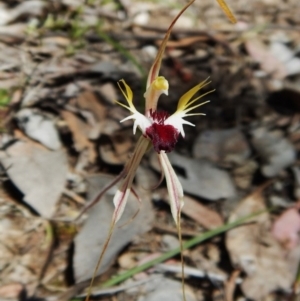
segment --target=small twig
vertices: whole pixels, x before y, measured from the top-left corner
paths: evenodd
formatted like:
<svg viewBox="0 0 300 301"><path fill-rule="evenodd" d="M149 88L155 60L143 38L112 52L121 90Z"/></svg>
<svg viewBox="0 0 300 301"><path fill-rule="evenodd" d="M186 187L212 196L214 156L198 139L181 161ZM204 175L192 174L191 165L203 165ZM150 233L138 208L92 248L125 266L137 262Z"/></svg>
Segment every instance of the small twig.
<svg viewBox="0 0 300 301"><path fill-rule="evenodd" d="M66 196L70 198L76 202L80 204L85 204L86 202L84 198L77 194L73 191L66 188L63 191L63 192Z"/></svg>
<svg viewBox="0 0 300 301"><path fill-rule="evenodd" d="M213 281L221 282L225 282L228 278L227 275L220 274L220 273L202 270L198 268L189 267L185 267L185 275L201 278L208 278ZM156 271L161 271L175 273L181 273L181 265L160 264L155 267ZM239 277L236 277L235 282L235 284L239 284L242 283L243 279Z"/></svg>
<svg viewBox="0 0 300 301"><path fill-rule="evenodd" d="M230 277L226 282L225 287L225 301L233 301L234 299L234 293L236 285L236 284L240 284L242 282L241 278L239 276L241 272L240 270L236 270L234 271L233 271ZM240 279L241 281L239 281Z"/></svg>

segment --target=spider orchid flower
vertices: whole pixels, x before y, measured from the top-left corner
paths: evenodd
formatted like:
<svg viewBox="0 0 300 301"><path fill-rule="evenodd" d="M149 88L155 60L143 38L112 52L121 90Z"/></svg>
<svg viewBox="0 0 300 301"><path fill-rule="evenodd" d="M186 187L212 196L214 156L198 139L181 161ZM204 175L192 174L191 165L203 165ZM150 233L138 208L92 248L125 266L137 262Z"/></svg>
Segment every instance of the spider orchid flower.
<svg viewBox="0 0 300 301"><path fill-rule="evenodd" d="M120 121L134 120L133 133L135 133L138 127L142 133L132 156L125 166L125 176L113 200L115 206L115 210L113 220L118 221L122 214L125 207L128 196L131 190L131 186L137 169L143 156L152 145L157 154L164 174L166 179L172 215L177 225L179 221L181 209L183 205L183 189L168 159L166 153L171 152L174 148L180 136L185 137L183 125L195 126L183 118L195 115L205 115L201 113L189 113L209 101L201 103L195 104L199 99L211 92L211 91L195 98L193 97L198 91L209 83L207 80L197 85L182 96L179 100L176 112L171 115L164 111L157 110L157 106L158 98L163 94L168 95L169 83L163 76L153 76L154 80L149 84L144 95L146 102L146 107L145 114L138 112L133 103L133 94L130 88L123 79L120 81L119 86L128 104L116 102L130 111L131 115ZM149 78L153 75L150 70Z"/></svg>
<svg viewBox="0 0 300 301"><path fill-rule="evenodd" d="M179 18L185 11L195 0L190 0L183 8L174 19L169 27L161 44L156 57L148 75L145 96L145 113L143 114L137 111L133 103L133 92L123 79L118 83L119 87L127 102L126 105L117 101L118 104L130 111L131 115L120 121L123 122L130 119L134 120L133 133L139 128L142 134L131 157L120 174L111 183L104 187L95 199L84 207L79 214L76 219L77 220L90 208L101 199L102 196L113 186L119 182L122 181L114 197L113 202L115 207L108 242L115 224L122 215L129 195L131 191L137 196L132 186L136 171L140 163L143 156L152 145L158 156L166 180L169 196L172 215L177 226L179 227L180 215L183 204L183 189L170 163L166 154L174 149L180 135L184 138L185 136L183 125L195 126L192 123L184 119L186 117L206 114L200 113L189 113L194 110L210 101L195 104L200 99L215 90L212 90L195 98L193 98L198 91L210 83L207 79L197 85L182 96L179 100L176 111L171 115L164 111L157 110L157 105L159 97L163 94L168 95L169 83L163 76L159 76L159 72L164 52L172 29ZM223 11L232 23L236 23L236 19L224 0L216 0ZM99 258L100 263L103 254Z"/></svg>
<svg viewBox="0 0 300 301"><path fill-rule="evenodd" d="M123 122L131 119L134 121L133 130L134 135L138 127L142 133L132 156L125 166L122 174L115 180L113 184L119 181L122 175L124 178L115 195L113 200L115 207L112 224L115 224L120 218L124 210L130 191L137 195L132 189L132 183L137 169L144 154L152 145L154 149L158 154L159 161L166 179L172 215L180 233L180 216L183 203L183 190L174 170L171 165L166 154L174 149L180 135L180 133L184 139L185 135L183 125L195 126L191 123L183 118L196 115L206 115L201 113L189 113L209 101L196 104L196 102L204 96L214 91L213 90L195 98L193 98L196 93L211 82L207 80L200 83L183 95L179 100L176 112L171 115L164 111L157 110L157 105L159 97L163 94L168 95L169 83L163 76L159 76L159 72L164 52L172 29L178 19L184 12L195 0L191 0L179 13L171 23L161 44L154 62L148 74L146 92L144 93L145 101L145 113L143 114L137 111L133 103L133 92L123 79L118 84L128 104L117 102L120 105L130 111L131 115L120 121ZM224 0L216 0L223 11L232 23L236 23L236 19Z"/></svg>
<svg viewBox="0 0 300 301"><path fill-rule="evenodd" d="M208 80L203 81L187 92L179 99L176 111L171 115L164 111L158 111L157 106L159 98L162 94L168 95L169 83L163 76L159 76L159 72L163 56L172 28L176 22L183 13L195 0L191 0L179 13L171 23L161 44L154 62L150 70L147 80L146 92L144 93L145 101L145 110L144 114L138 112L133 103L133 92L122 78L118 84L122 93L128 104L117 103L128 110L132 114L120 121L134 120L133 134L139 129L142 134L138 141L134 151L131 157L126 164L121 174L105 187L102 190L95 199L82 210L77 219L88 209L101 199L101 198L111 187L120 182L118 189L114 197L113 201L115 208L109 232L95 269L86 299L89 300L91 289L94 279L110 240L115 225L121 217L126 205L129 194L132 192L137 196L132 186L136 171L145 153L152 147L157 152L161 167L166 180L172 215L176 224L180 241L180 247L182 251L182 245L180 223L181 210L183 206L183 190L175 172L168 159L167 154L173 150L180 136L185 137L184 125L195 126L184 118L191 116L205 114L192 112L197 108L208 102L197 103L197 101L212 91L207 92L199 96L195 96L197 92L210 83ZM224 0L217 0L222 9L231 21L234 23L235 19L229 8ZM183 256L181 252L182 268L182 274L184 274ZM184 285L184 281L182 277L183 296L185 301Z"/></svg>
<svg viewBox="0 0 300 301"><path fill-rule="evenodd" d="M113 217L113 223L116 223L120 218L124 210L129 195L132 190L132 183L137 169L143 156L152 145L158 156L162 170L166 180L172 215L177 226L179 225L181 211L183 204L183 190L175 172L170 163L166 153L171 152L174 148L180 136L185 137L183 125L195 126L191 123L183 118L196 115L206 115L201 113L190 113L207 102L195 103L212 90L200 96L193 98L196 93L210 82L206 80L200 83L183 95L179 100L176 111L171 115L164 111L159 111L157 108L158 99L163 94L168 95L169 83L163 76L159 76L159 72L163 55L173 26L181 15L194 1L191 1L183 8L170 25L158 51L157 55L148 75L146 91L144 94L145 100L145 114L138 112L133 103L133 92L123 79L118 84L121 91L127 102L127 104L116 102L120 105L130 111L131 115L120 121L123 122L131 119L134 121L133 128L133 133L136 133L137 128L141 131L142 135L139 139L133 154L125 166L123 178L121 183L113 199L115 209Z"/></svg>

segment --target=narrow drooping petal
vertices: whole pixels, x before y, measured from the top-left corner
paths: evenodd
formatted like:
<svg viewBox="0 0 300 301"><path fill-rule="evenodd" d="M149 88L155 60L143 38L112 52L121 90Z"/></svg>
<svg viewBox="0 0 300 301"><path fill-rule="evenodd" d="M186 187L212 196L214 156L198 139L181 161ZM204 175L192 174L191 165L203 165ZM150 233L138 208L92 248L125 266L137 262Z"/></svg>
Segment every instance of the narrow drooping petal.
<svg viewBox="0 0 300 301"><path fill-rule="evenodd" d="M161 63L165 49L173 27L178 19L184 12L195 0L192 0L182 9L172 22L169 27L163 40L161 44L154 62L149 72L147 82L147 89L148 89L153 81L158 77L160 69ZM152 107L150 103L148 104L146 100L146 111L150 110L151 109L155 110L156 108L157 107Z"/></svg>
<svg viewBox="0 0 300 301"><path fill-rule="evenodd" d="M121 183L114 197L113 201L115 209L112 220L115 224L119 220L122 215L130 193L133 180L137 169L143 156L149 147L150 141L142 136L141 135L138 142L134 152L132 156L127 163L125 167L125 177Z"/></svg>
<svg viewBox="0 0 300 301"><path fill-rule="evenodd" d="M158 155L163 171L165 175L170 202L171 212L174 220L177 226L180 220L181 209L182 209L184 203L183 199L184 193L183 195L183 190L180 182L165 152L161 151L159 155Z"/></svg>

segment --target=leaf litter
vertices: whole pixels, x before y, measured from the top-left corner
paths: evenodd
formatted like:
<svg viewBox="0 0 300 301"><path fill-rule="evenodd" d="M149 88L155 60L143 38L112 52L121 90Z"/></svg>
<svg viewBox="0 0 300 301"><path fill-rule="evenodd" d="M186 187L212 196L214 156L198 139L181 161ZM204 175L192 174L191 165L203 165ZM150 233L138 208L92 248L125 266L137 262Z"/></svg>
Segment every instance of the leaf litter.
<svg viewBox="0 0 300 301"><path fill-rule="evenodd" d="M114 210L111 200L114 194L109 191L106 197L90 209L91 212L87 212L88 218L80 232L75 238L74 243L74 253L73 264L75 276L75 281L79 282L90 279L93 275L95 263L98 259L99 255L99 249L103 248L110 225L110 220ZM112 237L111 242L103 259L101 267L97 273L102 274L109 266L118 253L139 234L143 234L151 228L153 219L150 201L146 202L140 207L139 214L132 220L136 212L136 200L132 196L120 222L120 227L116 229ZM111 178L104 175L95 175L88 178L89 187L87 192L89 201L93 200L101 188L110 182ZM104 221L100 232L98 229L99 220ZM150 196L143 195L145 200L150 200ZM97 234L95 237L95 231Z"/></svg>
<svg viewBox="0 0 300 301"><path fill-rule="evenodd" d="M12 182L20 191L24 196L23 200L42 216L51 218L55 211L55 206L61 195L65 186L68 169L66 154L63 150L53 151L48 150L40 144L37 144L28 140L19 140L10 145L6 150L1 152L0 162L6 170L7 174Z"/></svg>
<svg viewBox="0 0 300 301"><path fill-rule="evenodd" d="M134 143L128 124L119 124L127 114L113 102L121 97L115 82L123 78L131 85L136 95L135 105L142 107L143 78L138 63L147 71L168 26L182 4L123 1L119 7L112 1L53 1L53 5L42 1L2 1L0 9L2 24L0 28L0 87L12 100L10 105L1 107L1 165L0 240L1 246L0 299L18 300L22 290L29 296L56 299L72 285L79 290L81 281L90 278L95 267L112 208L111 191L75 225L65 221L74 218L80 210L82 200L91 200L103 184L99 180L118 173L132 151ZM230 25L215 2L207 0L195 2L174 30L163 63L162 73L170 78L170 99L162 99L162 108L171 112L175 107L177 97L209 75L216 90L211 96L211 102L204 110L207 116L200 119L194 118L195 128L186 129L186 139L179 141L177 153L170 157L183 184L186 196L182 227L183 238L222 226L224 222L270 206L275 198L280 199L275 212L266 213L227 233L225 239L221 236L185 252L188 265L186 283L192 292L192 300L215 299L219 297L236 300L244 296L256 300L268 299L285 300L291 294L299 259L299 213L297 208L299 183L297 175L299 142L299 35L298 2L293 0L283 2L272 0L247 4L242 0L231 4L239 23ZM123 226L115 233L117 242L112 244L100 273L101 281L127 268L116 265L118 256L134 253L137 259L164 252L164 235L175 235L168 208L165 183L157 190L152 189L159 181L160 168L150 154L143 161L142 169L137 173L135 185L143 201L137 216L131 221L136 212L130 207ZM125 300L151 300L163 294L163 299L180 297L180 282L178 278L178 257L159 270L147 270L143 275L151 279L153 273L161 273L170 286L155 286L150 290L136 289L133 295L126 288L116 296ZM274 181L263 192L254 192L267 178ZM134 208L139 208L133 197ZM152 215L155 222L147 220ZM58 244L52 244L54 237Z"/></svg>
<svg viewBox="0 0 300 301"><path fill-rule="evenodd" d="M241 226L235 229L228 231L226 235L226 245L230 255L231 260L235 267L240 269L245 272L246 277L241 285L241 288L246 297L250 299L259 300L266 296L269 293L278 289L289 292L296 276L292 271L293 266L298 266L300 258L294 260L292 267L287 259L284 250L274 238L270 230L270 215L266 212L250 221L251 223L245 226ZM266 209L261 187L243 200L228 220L232 221L251 212L255 212ZM264 279L270 279L266 282Z"/></svg>

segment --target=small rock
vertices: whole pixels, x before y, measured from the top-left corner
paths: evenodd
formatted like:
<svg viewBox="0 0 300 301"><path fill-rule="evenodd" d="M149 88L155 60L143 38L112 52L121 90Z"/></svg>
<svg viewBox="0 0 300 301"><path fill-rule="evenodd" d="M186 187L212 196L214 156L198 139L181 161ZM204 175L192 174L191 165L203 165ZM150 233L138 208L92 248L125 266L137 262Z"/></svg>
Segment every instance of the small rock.
<svg viewBox="0 0 300 301"><path fill-rule="evenodd" d="M294 147L283 135L282 131L274 131L270 132L263 128L259 128L252 131L252 142L254 147L261 157L263 161L262 169L262 173L267 177L272 177L278 175L284 168L288 167L294 163L296 159L296 153Z"/></svg>
<svg viewBox="0 0 300 301"><path fill-rule="evenodd" d="M290 202L285 198L280 196L275 195L271 195L270 197L269 195L269 201L271 205L271 206L278 207L288 208L290 206Z"/></svg>
<svg viewBox="0 0 300 301"><path fill-rule="evenodd" d="M295 55L293 51L283 43L277 41L273 41L270 46L271 53L280 61L284 64L286 69L287 75L291 75L298 74L300 71L300 60L297 56L296 58Z"/></svg>
<svg viewBox="0 0 300 301"><path fill-rule="evenodd" d="M147 25L149 22L149 17L150 17L148 12L144 11L143 11L139 13L134 17L133 22L134 24L141 25Z"/></svg>
<svg viewBox="0 0 300 301"><path fill-rule="evenodd" d="M26 142L21 140L14 143L4 151L0 152L0 162L4 167L10 179L14 184L24 195L23 201L30 205L32 208L42 216L47 218L51 217L55 210L55 205L62 193L65 185L68 169L67 155L63 150L51 151L40 145L31 141Z"/></svg>
<svg viewBox="0 0 300 301"><path fill-rule="evenodd" d="M182 185L185 192L213 201L225 198L232 198L236 196L236 190L234 185L228 173L224 170L219 169L209 162L204 160L189 159L183 156L177 154L173 152L168 155L171 163L176 171L178 170L177 175Z"/></svg>
<svg viewBox="0 0 300 301"><path fill-rule="evenodd" d="M195 143L193 147L193 156L196 158L204 158L208 159L213 162L227 164L240 164L247 159L250 155L250 149L245 137L243 133L237 128L232 129L218 130L207 130L201 133L196 139Z"/></svg>
<svg viewBox="0 0 300 301"><path fill-rule="evenodd" d="M59 150L61 147L61 143L58 132L55 126L54 121L47 118L39 113L27 108L26 108L19 111L16 116L17 121L20 128L24 131L26 135L35 140L39 142L48 148L52 150Z"/></svg>
<svg viewBox="0 0 300 301"><path fill-rule="evenodd" d="M165 251L166 252L176 248L180 245L179 244L178 238L172 235L170 235L166 234L162 236L163 251Z"/></svg>
<svg viewBox="0 0 300 301"><path fill-rule="evenodd" d="M155 58L157 54L157 47L156 47L152 45L146 45L148 46L144 46L142 49L142 51L149 57L149 61L151 58L152 60L155 59Z"/></svg>
<svg viewBox="0 0 300 301"><path fill-rule="evenodd" d="M155 287L155 289L144 296L139 297L137 301L155 301L159 300L170 301L182 301L183 299L182 290L182 286L181 282L172 280L165 278L164 279L160 279L160 280ZM196 301L196 298L192 291L186 288L186 300L189 301Z"/></svg>

